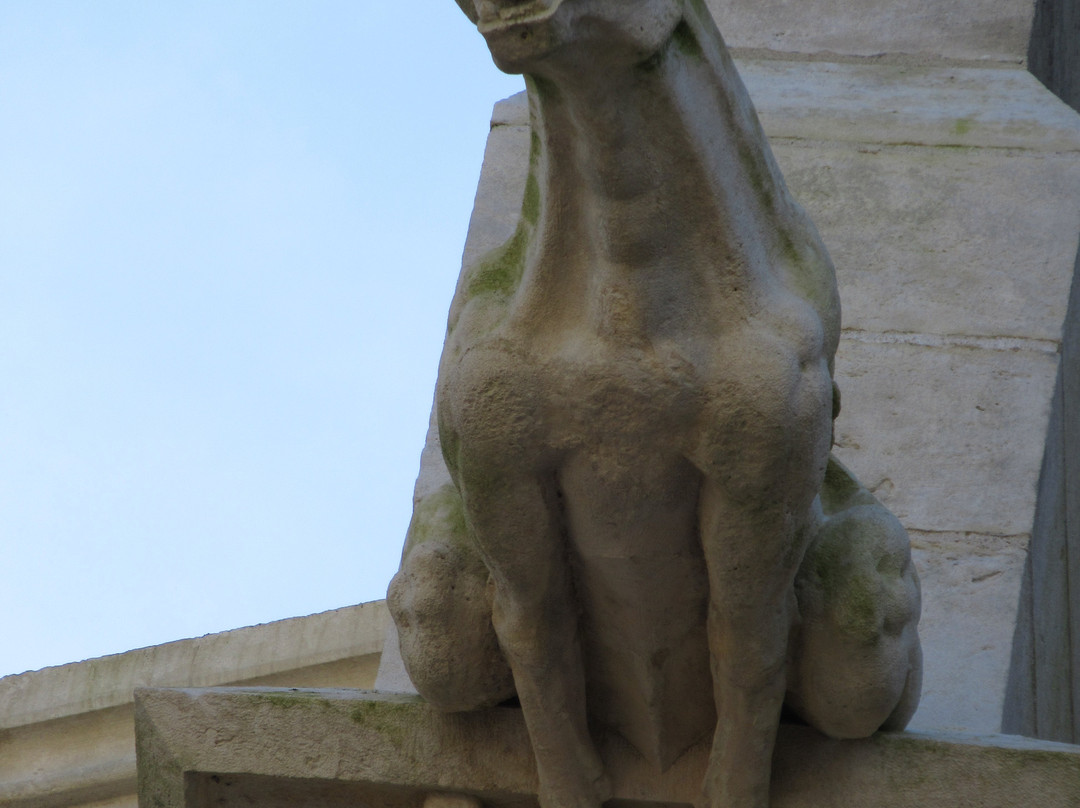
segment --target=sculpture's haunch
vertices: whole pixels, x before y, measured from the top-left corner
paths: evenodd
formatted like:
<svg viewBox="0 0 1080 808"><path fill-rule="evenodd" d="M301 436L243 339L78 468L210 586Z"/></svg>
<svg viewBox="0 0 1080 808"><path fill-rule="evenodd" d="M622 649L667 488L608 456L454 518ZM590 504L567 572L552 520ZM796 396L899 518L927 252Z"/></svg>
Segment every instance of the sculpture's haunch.
<svg viewBox="0 0 1080 808"><path fill-rule="evenodd" d="M839 407L831 370L839 335L839 309L833 267L814 227L790 196L725 47L702 0L457 0L482 31L500 68L526 74L533 133L530 171L517 232L505 246L465 269L454 298L436 393L440 437L453 482L419 502L389 598L407 668L421 694L446 710L470 709L518 696L535 750L543 808L596 808L610 793L590 729L615 730L660 769L711 733L713 742L702 798L708 808L767 808L771 752L783 703L830 736L855 737L904 725L917 705L921 665L918 637L919 591L906 534L896 519L829 455L832 421Z"/></svg>

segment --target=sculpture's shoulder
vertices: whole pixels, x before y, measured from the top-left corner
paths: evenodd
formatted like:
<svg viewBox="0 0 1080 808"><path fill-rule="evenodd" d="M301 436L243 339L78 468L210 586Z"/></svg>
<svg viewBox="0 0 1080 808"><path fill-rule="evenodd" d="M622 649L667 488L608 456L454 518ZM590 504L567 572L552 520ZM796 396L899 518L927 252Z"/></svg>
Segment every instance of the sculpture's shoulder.
<svg viewBox="0 0 1080 808"><path fill-rule="evenodd" d="M780 253L778 263L784 283L790 291L810 304L817 313L825 333L826 352L830 358L834 355L839 341L841 321L841 307L834 263L817 229L807 213L797 201L789 196L785 212L777 230Z"/></svg>
<svg viewBox="0 0 1080 808"><path fill-rule="evenodd" d="M502 321L511 299L519 286L523 272L528 235L524 227L519 226L511 238L500 246L482 255L463 269L451 306L448 323L448 338L471 341L470 335L488 332Z"/></svg>

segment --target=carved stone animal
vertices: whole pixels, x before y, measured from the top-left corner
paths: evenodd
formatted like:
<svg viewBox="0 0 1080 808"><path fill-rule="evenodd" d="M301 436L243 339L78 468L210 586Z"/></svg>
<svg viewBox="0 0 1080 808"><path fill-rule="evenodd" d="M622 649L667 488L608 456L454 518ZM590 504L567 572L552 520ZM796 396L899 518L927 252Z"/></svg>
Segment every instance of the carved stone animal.
<svg viewBox="0 0 1080 808"><path fill-rule="evenodd" d="M766 808L770 761L783 703L825 734L849 738L905 725L917 705L921 665L917 632L919 592L906 535L896 519L830 456L832 421L840 406L831 376L841 320L833 266L812 223L790 196L723 41L702 0L457 0L484 36L499 68L526 75L532 127L530 170L517 231L508 243L464 271L453 301L437 389L438 432L453 482L419 503L389 598L407 668L422 695L447 710L468 709L517 696L533 743L543 808L596 808L611 792L592 733L614 730L662 770L690 746L713 737L701 802L710 808Z"/></svg>

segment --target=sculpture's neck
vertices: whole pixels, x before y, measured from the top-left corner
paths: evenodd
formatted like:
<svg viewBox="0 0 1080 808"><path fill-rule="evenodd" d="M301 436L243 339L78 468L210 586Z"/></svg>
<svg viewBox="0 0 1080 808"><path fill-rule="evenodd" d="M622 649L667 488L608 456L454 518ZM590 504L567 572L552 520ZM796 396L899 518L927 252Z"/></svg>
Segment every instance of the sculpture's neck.
<svg viewBox="0 0 1080 808"><path fill-rule="evenodd" d="M776 232L791 203L746 92L718 35L681 23L670 42L653 60L617 73L601 71L527 78L534 137L529 194L523 214L533 230L520 301L547 299L607 301L629 318L626 329L648 332L663 329L664 317L686 316L681 302L670 312L652 310L679 295L721 295L724 286L745 290L767 281Z"/></svg>

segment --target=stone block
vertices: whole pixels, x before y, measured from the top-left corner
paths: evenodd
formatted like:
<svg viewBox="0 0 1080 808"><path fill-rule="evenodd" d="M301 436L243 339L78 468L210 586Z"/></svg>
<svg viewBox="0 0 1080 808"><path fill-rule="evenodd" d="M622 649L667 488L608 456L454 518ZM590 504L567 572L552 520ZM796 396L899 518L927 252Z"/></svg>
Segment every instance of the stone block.
<svg viewBox="0 0 1080 808"><path fill-rule="evenodd" d="M1032 530L1035 496L1058 362L1056 353L1037 350L996 350L943 342L930 346L909 342L870 341L862 334L842 340L836 363L843 408L836 424L836 454L892 510L909 530L928 532L955 532L1026 538Z"/></svg>
<svg viewBox="0 0 1080 808"><path fill-rule="evenodd" d="M743 59L738 64L793 195L808 209L836 263L846 330L988 337L1010 349L1009 339L1060 341L1080 231L1080 118L1024 71L890 65L807 64ZM528 115L522 94L497 105L465 255L466 262L505 241L514 229L527 167Z"/></svg>
<svg viewBox="0 0 1080 808"><path fill-rule="evenodd" d="M536 776L531 749L519 708L502 707L462 714L440 714L416 698L346 690L214 689L206 690L142 690L136 696L140 808L344 806L421 807L430 794L473 798L488 806L535 806ZM954 808L959 805L1060 808L1080 804L1080 748L1005 736L991 737L912 733L880 734L861 741L833 741L804 726L782 725L773 761L772 808L823 808L840 804L878 808ZM687 805L696 799L708 751L695 746L664 772L649 767L629 746L609 738L601 750L612 776L615 799L622 805Z"/></svg>
<svg viewBox="0 0 1080 808"><path fill-rule="evenodd" d="M920 707L907 729L923 731L959 731L973 727L999 728L1010 699L1007 690L1018 601L1027 555L1026 538L999 537L965 533L928 533L909 531L913 546L913 557L922 583L923 609L919 629L924 651L924 677Z"/></svg>
<svg viewBox="0 0 1080 808"><path fill-rule="evenodd" d="M706 0L730 47L767 49L772 51L873 56L881 54L907 54L955 59L1020 63L1025 59L1035 10L1033 4L1024 0L959 0L950 4L931 0L859 0L853 3L836 0L804 0L795 3L784 0Z"/></svg>
<svg viewBox="0 0 1080 808"><path fill-rule="evenodd" d="M811 63L771 59L737 58L738 67L771 140L788 138L820 142L998 148L1068 152L1080 149L1080 136L1074 111L1050 94L1029 72L1017 69L991 69L946 65L893 64L866 61L851 63L820 61Z"/></svg>
<svg viewBox="0 0 1080 808"><path fill-rule="evenodd" d="M779 141L774 148L794 194L810 212L836 262L845 330L983 337L997 341L1005 349L1020 345L1017 340L1060 341L1080 220L1080 152L1061 153L1026 150L1004 153L998 149L943 146L889 146L805 145Z"/></svg>

